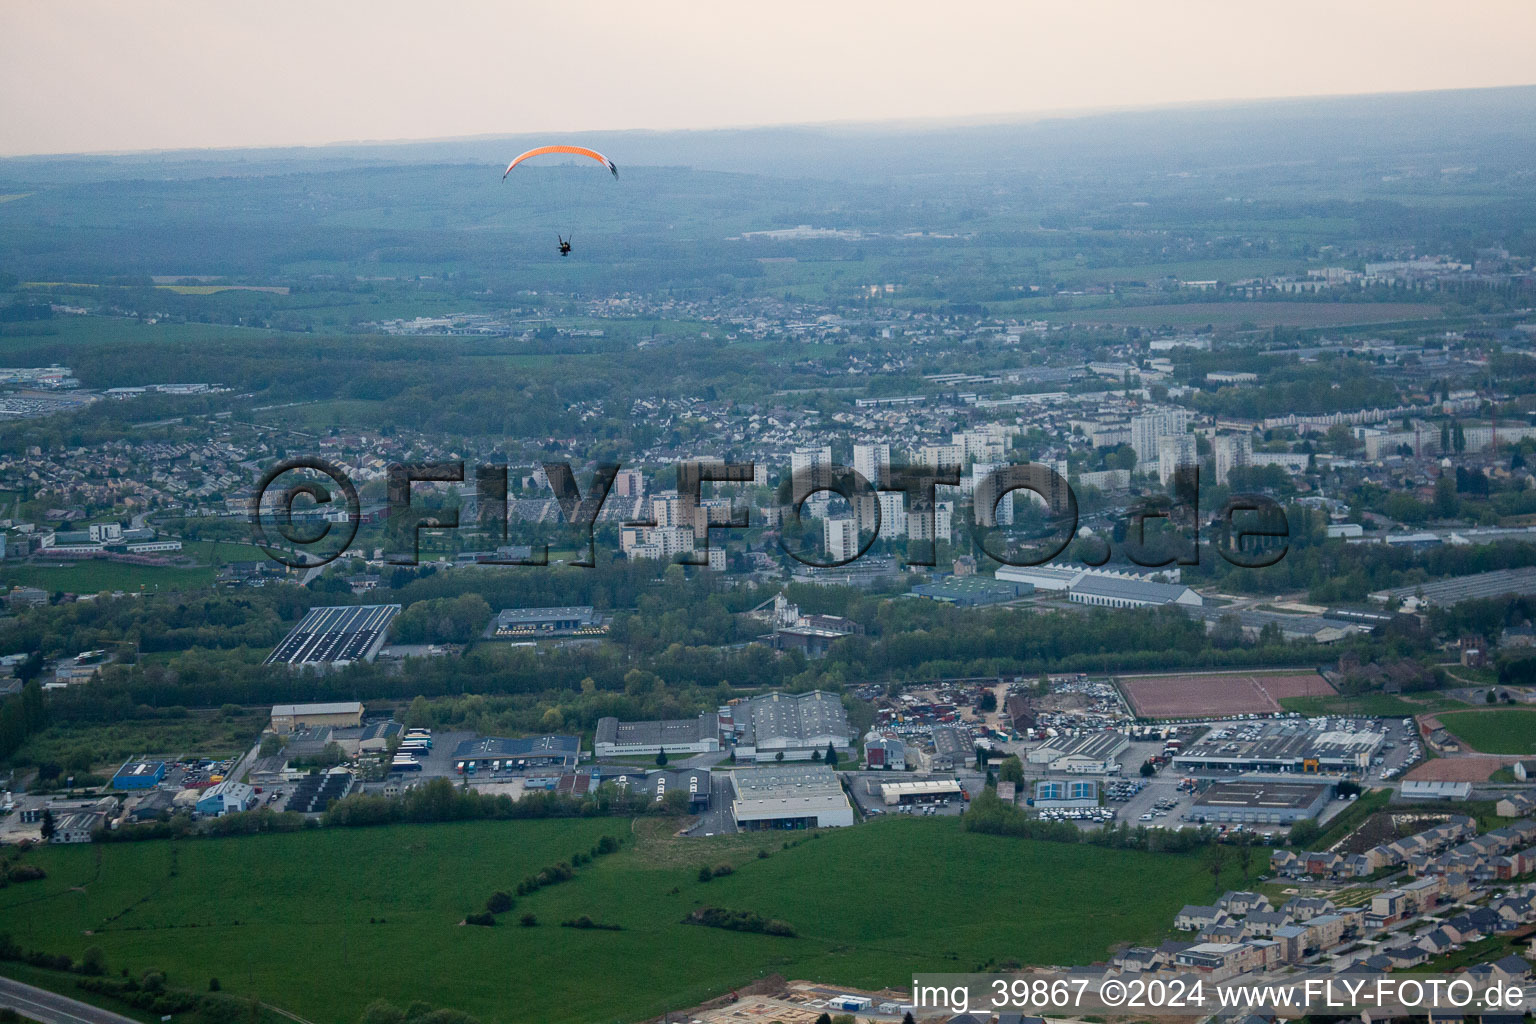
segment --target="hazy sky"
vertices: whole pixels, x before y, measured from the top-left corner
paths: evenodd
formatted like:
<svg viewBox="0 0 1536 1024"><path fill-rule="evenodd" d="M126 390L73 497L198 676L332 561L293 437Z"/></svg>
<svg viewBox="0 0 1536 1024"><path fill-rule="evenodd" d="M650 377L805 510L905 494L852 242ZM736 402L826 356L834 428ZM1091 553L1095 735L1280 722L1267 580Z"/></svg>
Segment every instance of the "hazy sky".
<svg viewBox="0 0 1536 1024"><path fill-rule="evenodd" d="M1264 4L1241 0L1019 0L967 3L942 0L761 0L757 2L545 0L541 2L260 0L0 0L0 154L293 144L590 129L695 128L781 123L980 116L1249 98L1531 84L1536 11L1533 0L1294 0Z"/></svg>

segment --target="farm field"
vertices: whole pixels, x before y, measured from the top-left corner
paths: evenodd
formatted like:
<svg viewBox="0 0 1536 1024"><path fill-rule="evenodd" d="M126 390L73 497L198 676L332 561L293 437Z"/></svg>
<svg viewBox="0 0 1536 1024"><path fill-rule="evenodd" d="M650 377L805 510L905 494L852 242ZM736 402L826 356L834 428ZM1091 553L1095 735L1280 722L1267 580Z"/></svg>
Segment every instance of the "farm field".
<svg viewBox="0 0 1536 1024"><path fill-rule="evenodd" d="M1066 964L1102 959L1116 941L1154 942L1167 933L1180 904L1210 900L1217 890L1201 858L972 835L956 819L890 820L819 834L775 832L704 843L674 838L667 820L587 819L328 829L248 838L45 848L28 855L49 871L45 880L0 890L0 927L24 947L79 956L92 944L103 949L110 971L164 969L172 985L202 989L214 973L229 994L257 996L320 1024L351 1024L373 998L457 1008L491 1023L638 1020L690 1005L768 972L864 987L904 983L915 969L973 970L992 960ZM623 837L623 849L578 870L577 877L522 898L494 929L460 925L492 892L591 847L605 833ZM680 923L701 905L747 910L789 922L799 934L791 938L715 930ZM577 930L558 924L583 915L623 930ZM735 873L700 883L699 866L732 863ZM1221 882L1229 888L1244 884L1234 863ZM537 927L519 927L522 913L536 914Z"/></svg>
<svg viewBox="0 0 1536 1024"><path fill-rule="evenodd" d="M1511 707L1485 710L1467 710L1442 713L1438 716L1446 728L1475 750L1482 753L1521 756L1536 754L1536 708L1523 708Z"/></svg>
<svg viewBox="0 0 1536 1024"><path fill-rule="evenodd" d="M1117 681L1138 716L1154 719L1206 716L1218 717L1240 714L1276 713L1282 710L1281 700L1307 696L1333 696L1336 691L1316 672L1288 672L1229 673L1122 676Z"/></svg>

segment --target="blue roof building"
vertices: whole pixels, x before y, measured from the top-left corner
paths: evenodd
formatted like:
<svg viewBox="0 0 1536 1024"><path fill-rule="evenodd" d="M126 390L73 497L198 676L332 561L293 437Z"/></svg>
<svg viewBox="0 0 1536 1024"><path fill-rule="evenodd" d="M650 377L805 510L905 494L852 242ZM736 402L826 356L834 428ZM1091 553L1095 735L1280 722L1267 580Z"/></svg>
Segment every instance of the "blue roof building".
<svg viewBox="0 0 1536 1024"><path fill-rule="evenodd" d="M162 761L145 762L141 761L131 761L124 764L113 777L112 788L119 790L130 790L151 789L157 787L166 774L166 764Z"/></svg>

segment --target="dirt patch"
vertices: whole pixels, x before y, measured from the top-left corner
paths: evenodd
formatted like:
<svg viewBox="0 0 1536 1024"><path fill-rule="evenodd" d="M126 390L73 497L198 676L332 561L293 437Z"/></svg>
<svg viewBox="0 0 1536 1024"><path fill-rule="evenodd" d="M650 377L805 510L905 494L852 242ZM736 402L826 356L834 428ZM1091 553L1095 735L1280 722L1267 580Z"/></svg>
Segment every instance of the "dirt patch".
<svg viewBox="0 0 1536 1024"><path fill-rule="evenodd" d="M1377 846L1415 834L1435 824L1449 819L1449 815L1399 814L1388 812L1377 812L1369 817L1353 832L1333 848L1333 852L1344 854L1362 853Z"/></svg>
<svg viewBox="0 0 1536 1024"><path fill-rule="evenodd" d="M1486 781L1493 773L1506 766L1515 763L1520 758L1494 755L1440 756L1422 763L1409 770L1404 778L1417 781L1477 782Z"/></svg>
<svg viewBox="0 0 1536 1024"><path fill-rule="evenodd" d="M1282 698L1305 696L1332 696L1337 691L1317 673L1261 674L1217 673L1213 674L1120 677L1118 683L1137 715L1148 718L1217 717L1241 714L1275 713L1282 710L1278 702Z"/></svg>

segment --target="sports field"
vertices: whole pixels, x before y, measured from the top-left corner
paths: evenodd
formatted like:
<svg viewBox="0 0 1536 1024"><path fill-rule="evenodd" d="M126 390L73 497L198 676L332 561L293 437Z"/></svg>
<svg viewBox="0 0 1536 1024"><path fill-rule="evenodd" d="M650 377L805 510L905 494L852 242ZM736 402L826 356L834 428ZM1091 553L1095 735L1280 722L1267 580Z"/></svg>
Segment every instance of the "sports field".
<svg viewBox="0 0 1536 1024"><path fill-rule="evenodd" d="M1280 701L1287 698L1331 696L1337 692L1317 672L1229 673L1122 676L1117 681L1138 716L1154 719L1227 716L1241 714L1273 713L1282 710Z"/></svg>
<svg viewBox="0 0 1536 1024"><path fill-rule="evenodd" d="M965 833L956 819L903 819L823 833L777 833L698 840L676 839L669 821L586 820L467 823L317 831L230 839L46 848L27 855L50 873L44 881L0 889L0 927L24 947L80 956L92 944L103 949L110 972L164 969L172 985L202 989L217 975L225 992L260 997L319 1024L354 1024L362 1007L380 996L402 1006L417 999L505 1024L639 1020L693 1004L767 973L866 987L905 984L914 970L974 970L990 960L1066 964L1102 959L1115 942L1155 942L1168 933L1179 905L1210 900L1218 891L1201 857L1129 852ZM495 890L591 847L605 833L623 837L622 850L579 869L575 878L522 897L493 929L459 924ZM731 932L680 923L701 905L753 911L792 924L796 938ZM584 915L622 930L577 930L558 923ZM700 883L699 866L732 863L735 873ZM1243 887L1234 863L1221 883ZM536 914L536 928L517 925L524 912Z"/></svg>
<svg viewBox="0 0 1536 1024"><path fill-rule="evenodd" d="M1482 710L1470 710L1439 713L1438 718L1445 727L1474 750L1482 753L1524 756L1536 755L1536 708L1505 707Z"/></svg>

